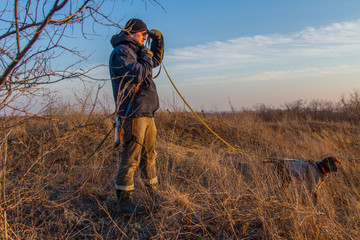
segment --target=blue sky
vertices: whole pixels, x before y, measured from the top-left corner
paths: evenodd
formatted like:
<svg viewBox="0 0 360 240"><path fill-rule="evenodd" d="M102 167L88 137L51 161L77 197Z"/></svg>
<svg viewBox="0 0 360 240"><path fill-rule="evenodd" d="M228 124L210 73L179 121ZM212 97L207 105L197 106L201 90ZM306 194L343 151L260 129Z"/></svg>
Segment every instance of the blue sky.
<svg viewBox="0 0 360 240"><path fill-rule="evenodd" d="M347 95L360 88L360 1L356 0L311 0L294 1L276 0L247 0L229 1L171 0L165 1L159 0L163 8L150 2L136 1L117 1L105 7L112 10L111 15L123 26L129 18L135 17L144 20L150 28L155 28L161 31L165 38L165 52L164 63L170 75L188 102L197 110L230 110L229 101L236 108L251 107L262 103L273 106L277 106L300 99L307 100L317 99L333 101L338 101L343 94ZM106 64L112 49L109 41L114 29L96 28L98 36L89 41L78 42L79 47L94 53L89 60L89 65ZM176 94L168 81L164 72L156 79L162 107L168 108ZM108 78L107 67L97 69L96 76ZM110 83L102 90L112 99ZM179 98L175 101L182 107Z"/></svg>

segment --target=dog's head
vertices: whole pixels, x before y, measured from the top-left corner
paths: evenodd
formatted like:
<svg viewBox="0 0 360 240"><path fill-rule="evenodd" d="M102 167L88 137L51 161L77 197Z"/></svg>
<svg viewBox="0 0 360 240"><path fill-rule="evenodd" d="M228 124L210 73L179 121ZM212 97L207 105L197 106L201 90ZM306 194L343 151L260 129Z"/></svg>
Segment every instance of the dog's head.
<svg viewBox="0 0 360 240"><path fill-rule="evenodd" d="M332 172L336 172L337 171L339 166L341 165L341 161L337 157L329 156L331 157L327 157L321 161L322 168L323 166L325 170L328 173Z"/></svg>

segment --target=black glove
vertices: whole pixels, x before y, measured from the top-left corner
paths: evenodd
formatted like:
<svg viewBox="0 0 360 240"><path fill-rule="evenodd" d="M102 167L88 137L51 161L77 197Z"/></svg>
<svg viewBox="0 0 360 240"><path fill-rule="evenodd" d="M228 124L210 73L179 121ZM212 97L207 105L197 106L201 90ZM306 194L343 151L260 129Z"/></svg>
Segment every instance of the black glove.
<svg viewBox="0 0 360 240"><path fill-rule="evenodd" d="M153 54L146 46L140 46L142 47L138 47L140 48L138 49L140 57L146 57L146 56L150 58L152 58Z"/></svg>
<svg viewBox="0 0 360 240"><path fill-rule="evenodd" d="M155 29L153 29L149 31L148 34L149 37L154 40L158 40L161 39L162 35L161 32Z"/></svg>

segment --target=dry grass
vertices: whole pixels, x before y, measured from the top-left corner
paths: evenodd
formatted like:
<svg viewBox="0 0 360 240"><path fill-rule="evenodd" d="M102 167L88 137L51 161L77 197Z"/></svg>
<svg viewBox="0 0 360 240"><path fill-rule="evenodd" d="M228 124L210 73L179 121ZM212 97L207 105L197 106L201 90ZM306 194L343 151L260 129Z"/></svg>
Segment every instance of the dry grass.
<svg viewBox="0 0 360 240"><path fill-rule="evenodd" d="M354 121L345 112L333 111L321 112L290 107L286 110L263 108L257 111L246 111L239 113L202 114L203 119L221 136L238 149L248 154L250 158L233 151L218 140L188 112L159 112L156 116L158 132L157 150L158 154L157 165L160 180L159 197L156 203L149 200L137 175L136 182L138 189L136 196L151 210L146 216L123 216L117 211L113 186L120 153L113 149L112 133L102 147L87 161L88 157L112 127L112 119L106 119L95 124L80 128L76 126L97 121L103 117L74 114L50 117L55 120L14 118L1 120L3 139L0 151L2 159L1 176L0 237L11 239L225 239L360 239L360 196L359 131L358 122ZM320 191L318 206L314 206L308 197L300 198L301 193L291 189L284 190L279 187L278 180L270 166L262 162L266 157L291 158L318 160L328 155L335 155L344 160L339 172L330 176Z"/></svg>

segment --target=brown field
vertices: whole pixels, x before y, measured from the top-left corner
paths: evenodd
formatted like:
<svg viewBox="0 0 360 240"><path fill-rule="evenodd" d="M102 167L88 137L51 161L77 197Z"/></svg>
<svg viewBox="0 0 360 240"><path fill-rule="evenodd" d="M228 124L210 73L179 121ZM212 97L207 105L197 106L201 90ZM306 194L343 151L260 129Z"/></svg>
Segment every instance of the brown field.
<svg viewBox="0 0 360 240"><path fill-rule="evenodd" d="M159 111L156 116L158 132L157 153L157 166L160 182L158 199L152 201L146 196L138 173L136 177L137 197L149 210L148 215L124 216L117 211L114 188L114 179L119 161L119 152L113 148L113 131L99 149L90 157L107 133L112 129L113 117L75 113L47 116L47 118L19 117L1 119L1 184L0 239L19 239L320 239L360 239L360 148L359 106L344 102L341 108L320 108L296 102L287 106L282 110L261 106L256 110L227 113L200 114L206 123L224 139L247 156L233 150L220 141L196 119L193 114L183 111ZM262 162L267 158L293 158L317 161L329 155L339 156L343 162L338 172L329 176L319 193L319 201L316 206L306 197L299 197L300 193L293 189L280 189L279 180L269 165Z"/></svg>

